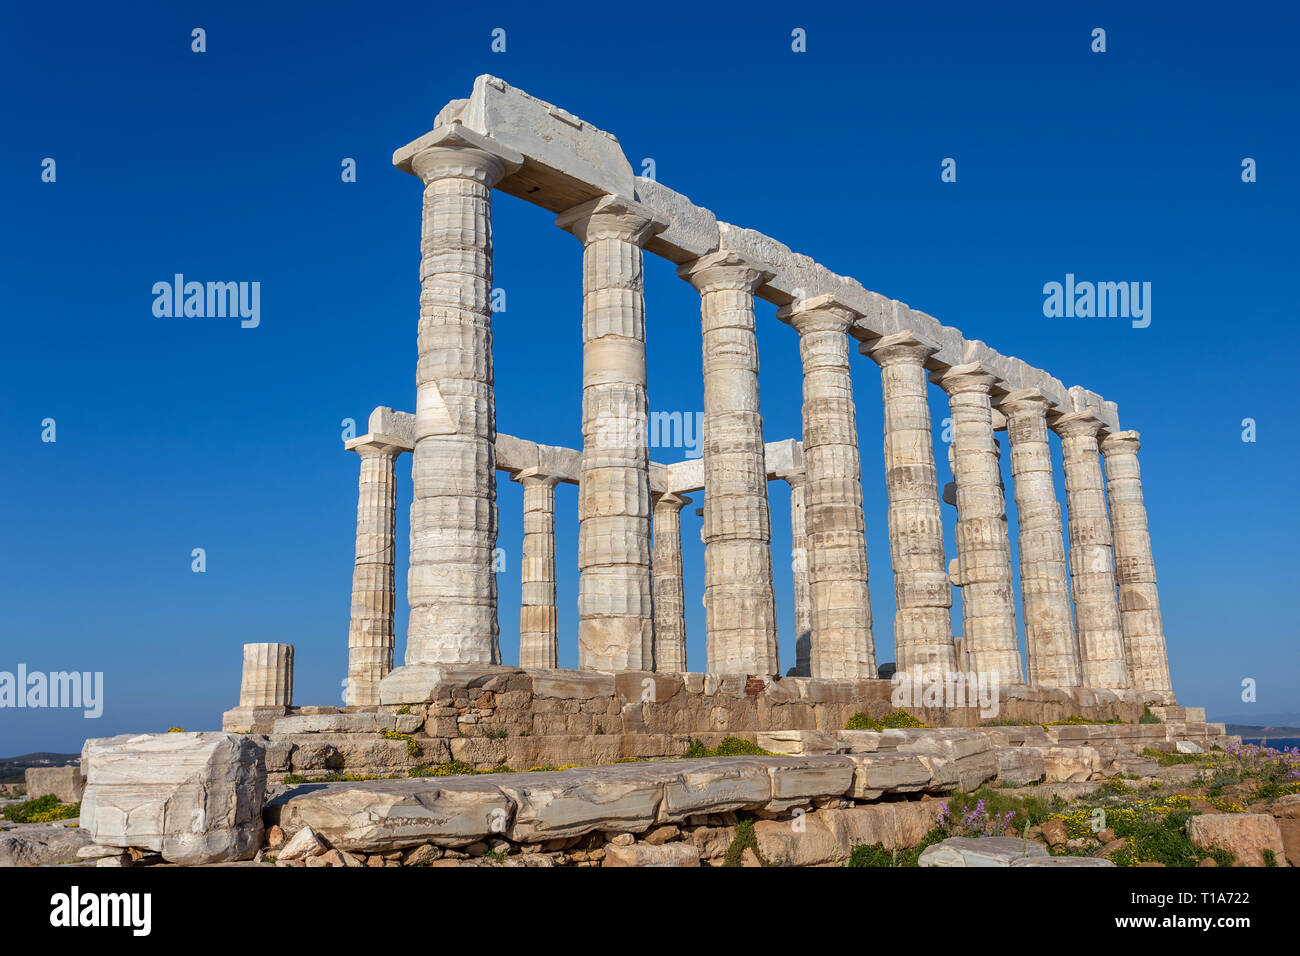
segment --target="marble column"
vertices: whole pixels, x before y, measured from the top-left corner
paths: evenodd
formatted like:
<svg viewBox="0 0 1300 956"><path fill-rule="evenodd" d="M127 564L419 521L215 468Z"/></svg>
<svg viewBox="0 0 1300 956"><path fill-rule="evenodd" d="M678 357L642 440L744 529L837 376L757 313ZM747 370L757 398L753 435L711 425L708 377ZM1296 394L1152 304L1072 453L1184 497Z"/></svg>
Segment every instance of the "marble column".
<svg viewBox="0 0 1300 956"><path fill-rule="evenodd" d="M793 600L796 638L795 643L796 660L791 676L811 676L811 610L812 600L808 569L808 556L806 510L806 471L800 470L782 476L790 487L791 536L792 544L791 565L793 581Z"/></svg>
<svg viewBox="0 0 1300 956"><path fill-rule="evenodd" d="M848 329L860 315L827 294L806 300L797 300L779 310L777 315L798 331L803 369L803 457L806 474L806 512L809 574L812 599L810 672L812 677L868 679L877 678L868 579L860 463L850 367Z"/></svg>
<svg viewBox="0 0 1300 956"><path fill-rule="evenodd" d="M989 675L996 671L1001 684L1020 684L1024 679L1017 629L1003 486L999 462L999 448L994 435L990 388L998 379L979 362L958 365L933 377L949 396L953 437L950 455L956 487L957 512L956 537L963 610L963 635L971 670Z"/></svg>
<svg viewBox="0 0 1300 956"><path fill-rule="evenodd" d="M294 645L277 643L250 643L243 646L243 660L239 706L243 708L260 707L292 707Z"/></svg>
<svg viewBox="0 0 1300 956"><path fill-rule="evenodd" d="M1073 687L1081 684L1077 641L1072 620L1060 507L1055 492L1052 456L1046 414L1051 404L1038 390L1026 389L1012 392L1002 398L998 407L1006 417L1019 535L1020 572L1029 683L1036 686Z"/></svg>
<svg viewBox="0 0 1300 956"><path fill-rule="evenodd" d="M558 667L558 638L556 594L555 535L555 488L558 478L540 473L537 468L530 468L511 476L523 486L524 532L521 556L521 590L519 667L535 669L554 669Z"/></svg>
<svg viewBox="0 0 1300 956"><path fill-rule="evenodd" d="M1098 443L1098 433L1103 424L1088 410L1059 415L1050 424L1062 440L1069 532L1069 562L1080 658L1081 682L1084 687L1125 688L1129 686L1112 560L1112 538L1108 519Z"/></svg>
<svg viewBox="0 0 1300 956"><path fill-rule="evenodd" d="M655 670L668 673L687 673L687 663L680 511L693 500L688 497L668 493L656 496L653 511L653 540L652 573L654 612Z"/></svg>
<svg viewBox="0 0 1300 956"><path fill-rule="evenodd" d="M394 578L396 503L395 461L403 450L400 446L368 435L347 442L347 448L360 455L355 554L348 639L348 680L344 700L348 706L366 706L379 704L379 681L393 669L395 590Z"/></svg>
<svg viewBox="0 0 1300 956"><path fill-rule="evenodd" d="M579 493L579 660L581 668L620 671L653 669L653 612L651 570L651 529L645 351L643 243L667 224L649 208L621 197L602 196L560 214L555 222L583 242L583 336L582 457Z"/></svg>
<svg viewBox="0 0 1300 956"><path fill-rule="evenodd" d="M1104 456L1121 626L1131 687L1138 690L1172 693L1165 639L1137 453L1140 447L1139 432L1125 431L1109 435L1100 444Z"/></svg>
<svg viewBox="0 0 1300 956"><path fill-rule="evenodd" d="M897 671L913 676L945 675L957 669L951 622L952 593L946 567L941 513L928 400L926 360L938 350L906 331L886 336L860 350L880 365L884 413L884 453L889 501L889 535L896 596L895 649Z"/></svg>
<svg viewBox="0 0 1300 956"><path fill-rule="evenodd" d="M680 266L677 272L701 294L704 389L703 460L704 474L705 606L709 673L775 675L780 674L772 577L771 532L767 474L758 381L759 358L755 333L754 290L772 275L734 252L717 252Z"/></svg>
<svg viewBox="0 0 1300 956"><path fill-rule="evenodd" d="M494 562L497 534L491 292L492 286L491 188L522 159L454 124L439 129L399 152L410 157L396 162L422 179L424 188L420 273L421 284L414 447L412 464L413 496L410 517L409 618L405 664L452 662L496 663L500 661Z"/></svg>

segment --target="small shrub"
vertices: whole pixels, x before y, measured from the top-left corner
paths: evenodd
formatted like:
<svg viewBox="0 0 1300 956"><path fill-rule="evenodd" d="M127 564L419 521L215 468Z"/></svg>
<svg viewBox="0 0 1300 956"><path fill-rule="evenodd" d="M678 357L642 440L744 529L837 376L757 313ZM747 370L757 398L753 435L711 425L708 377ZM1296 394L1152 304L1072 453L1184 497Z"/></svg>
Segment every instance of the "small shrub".
<svg viewBox="0 0 1300 956"><path fill-rule="evenodd" d="M752 819L741 819L736 825L734 838L725 855L723 865L727 867L740 867L742 863L742 857L745 849L751 849L761 866L765 867L770 865L760 852L758 846Z"/></svg>
<svg viewBox="0 0 1300 956"><path fill-rule="evenodd" d="M78 817L80 813L80 803L71 805L61 804L55 795L48 794L5 808L0 816L13 823L42 823Z"/></svg>
<svg viewBox="0 0 1300 956"><path fill-rule="evenodd" d="M402 705L396 712L397 715L411 715L411 707L408 703L407 705Z"/></svg>
<svg viewBox="0 0 1300 956"><path fill-rule="evenodd" d="M183 727L174 726L167 729L166 733L183 733L187 732Z"/></svg>
<svg viewBox="0 0 1300 956"><path fill-rule="evenodd" d="M925 724L909 712L903 709L895 709L880 718L874 718L862 712L856 712L849 718L845 729L852 730L870 730L879 732L888 729L922 728L929 726Z"/></svg>
<svg viewBox="0 0 1300 956"><path fill-rule="evenodd" d="M750 741L729 735L725 737L716 748L709 748L693 737L686 751L683 755L684 758L694 758L728 756L761 756L773 754Z"/></svg>
<svg viewBox="0 0 1300 956"><path fill-rule="evenodd" d="M1144 711L1139 720L1139 724L1159 724L1163 723L1162 719L1153 713L1148 706L1144 706Z"/></svg>

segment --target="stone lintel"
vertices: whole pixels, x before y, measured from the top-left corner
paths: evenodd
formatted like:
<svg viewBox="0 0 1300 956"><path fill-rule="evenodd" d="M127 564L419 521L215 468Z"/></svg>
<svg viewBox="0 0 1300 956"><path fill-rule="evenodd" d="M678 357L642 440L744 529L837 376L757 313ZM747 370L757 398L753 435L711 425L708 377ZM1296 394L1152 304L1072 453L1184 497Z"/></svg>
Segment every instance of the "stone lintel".
<svg viewBox="0 0 1300 956"><path fill-rule="evenodd" d="M364 447L370 446L383 450L391 450L396 456L413 450L414 444L407 438L400 436L371 433L345 441L345 449L352 451L358 451Z"/></svg>
<svg viewBox="0 0 1300 956"><path fill-rule="evenodd" d="M719 232L717 220L712 212L691 202L687 197L645 177L636 177L634 198L662 215L668 222L668 228L647 240L645 250L677 264L686 263L717 251L719 247Z"/></svg>

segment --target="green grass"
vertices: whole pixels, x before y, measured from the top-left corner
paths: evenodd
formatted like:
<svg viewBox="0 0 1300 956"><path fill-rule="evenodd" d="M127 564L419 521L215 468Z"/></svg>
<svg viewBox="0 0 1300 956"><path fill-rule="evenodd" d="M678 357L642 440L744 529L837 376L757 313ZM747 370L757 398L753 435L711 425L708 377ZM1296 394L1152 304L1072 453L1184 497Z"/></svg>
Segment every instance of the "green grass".
<svg viewBox="0 0 1300 956"><path fill-rule="evenodd" d="M80 803L69 805L60 803L55 795L48 794L4 808L2 815L4 819L16 823L42 823L78 817L80 813Z"/></svg>
<svg viewBox="0 0 1300 956"><path fill-rule="evenodd" d="M901 709L896 709L879 718L874 718L862 712L856 712L849 718L845 729L852 730L870 730L878 732L887 729L923 728L929 726L922 722L908 711Z"/></svg>
<svg viewBox="0 0 1300 956"><path fill-rule="evenodd" d="M732 736L725 736L716 749L705 747L703 743L696 739L692 738L687 750L682 758L695 758L729 756L764 756L773 754L752 742Z"/></svg>

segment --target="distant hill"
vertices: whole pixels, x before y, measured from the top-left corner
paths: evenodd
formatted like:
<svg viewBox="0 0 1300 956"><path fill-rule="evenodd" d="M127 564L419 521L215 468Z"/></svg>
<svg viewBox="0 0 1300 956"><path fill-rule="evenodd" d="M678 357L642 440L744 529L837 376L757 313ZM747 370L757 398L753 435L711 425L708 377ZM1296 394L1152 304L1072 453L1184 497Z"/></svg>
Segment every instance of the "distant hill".
<svg viewBox="0 0 1300 956"><path fill-rule="evenodd" d="M0 758L0 783L17 783L23 781L25 770L34 767L56 767L80 764L80 754L71 754L44 752L38 752L7 758Z"/></svg>
<svg viewBox="0 0 1300 956"><path fill-rule="evenodd" d="M1226 729L1227 734L1251 738L1300 738L1300 727L1290 726L1264 726L1228 723Z"/></svg>

